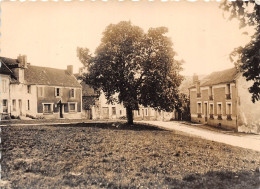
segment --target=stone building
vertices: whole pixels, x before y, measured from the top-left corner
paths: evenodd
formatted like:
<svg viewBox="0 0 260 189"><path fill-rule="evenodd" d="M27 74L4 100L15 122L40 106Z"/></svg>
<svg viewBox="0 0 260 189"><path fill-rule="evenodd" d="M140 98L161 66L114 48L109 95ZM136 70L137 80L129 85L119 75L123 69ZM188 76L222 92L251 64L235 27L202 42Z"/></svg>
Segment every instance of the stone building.
<svg viewBox="0 0 260 189"><path fill-rule="evenodd" d="M236 68L229 69L217 72L214 72L200 80L195 74L193 77L193 85L189 89L190 103L191 121L234 130L241 132L260 133L260 102L253 103L251 100L251 95L248 90L252 83L247 81L242 75Z"/></svg>
<svg viewBox="0 0 260 189"><path fill-rule="evenodd" d="M1 103L9 105L5 113L14 116L40 117L49 118L81 118L82 95L81 86L77 81L73 74L73 66L68 66L66 70L57 69L30 65L27 61L26 56L18 56L18 59L13 59L0 57L0 61L6 65L11 72L10 82L7 85L9 88L8 96L1 96Z"/></svg>

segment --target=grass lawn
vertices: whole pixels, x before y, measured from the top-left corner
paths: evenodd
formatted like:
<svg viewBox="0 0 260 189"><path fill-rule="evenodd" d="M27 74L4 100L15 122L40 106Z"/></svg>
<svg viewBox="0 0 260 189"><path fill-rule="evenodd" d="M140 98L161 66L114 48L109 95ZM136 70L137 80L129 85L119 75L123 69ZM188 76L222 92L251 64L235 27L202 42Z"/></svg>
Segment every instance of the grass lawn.
<svg viewBox="0 0 260 189"><path fill-rule="evenodd" d="M10 126L2 127L1 139L2 157L1 163L2 175L1 188L188 188L240 188L255 189L260 187L260 174L258 169L260 165L260 153L253 151L188 136L171 131L162 130L155 127L140 125L129 126L121 123L84 123L65 126Z"/></svg>

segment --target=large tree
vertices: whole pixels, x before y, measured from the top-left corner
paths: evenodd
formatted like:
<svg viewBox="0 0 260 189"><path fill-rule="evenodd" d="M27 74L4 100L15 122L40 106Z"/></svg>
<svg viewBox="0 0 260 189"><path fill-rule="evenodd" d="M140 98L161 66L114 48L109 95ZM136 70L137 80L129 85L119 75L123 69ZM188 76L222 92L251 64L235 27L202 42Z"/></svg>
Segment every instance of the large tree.
<svg viewBox="0 0 260 189"><path fill-rule="evenodd" d="M248 81L251 80L253 81L253 85L249 88L249 92L252 93L252 101L254 102L260 100L260 0L252 1L253 0L247 1L243 1L239 0L235 1L229 1L225 0L221 5L224 11L230 12L230 19L236 18L240 20L240 28L248 27L252 27L256 30L252 38L251 42L243 47L242 46L234 49L230 56L231 60L235 60L233 56L238 56L235 62L236 66L240 68L243 73L243 75Z"/></svg>
<svg viewBox="0 0 260 189"><path fill-rule="evenodd" d="M169 37L165 35L168 31L166 27L150 28L146 34L140 27L132 25L131 22L123 21L117 24L111 24L105 28L100 44L96 50L94 56L86 61L82 60L87 66L89 71L85 76L85 81L97 90L102 90L109 102L116 101L123 104L127 111L128 124L133 124L133 116L132 111L138 109L138 105L149 106L159 110L171 111L178 102L178 87L181 83L182 77L179 73L181 69L181 61L176 61L175 58L176 53L173 49L173 45ZM118 94L118 99L113 98L115 94ZM86 58L90 57L85 55Z"/></svg>

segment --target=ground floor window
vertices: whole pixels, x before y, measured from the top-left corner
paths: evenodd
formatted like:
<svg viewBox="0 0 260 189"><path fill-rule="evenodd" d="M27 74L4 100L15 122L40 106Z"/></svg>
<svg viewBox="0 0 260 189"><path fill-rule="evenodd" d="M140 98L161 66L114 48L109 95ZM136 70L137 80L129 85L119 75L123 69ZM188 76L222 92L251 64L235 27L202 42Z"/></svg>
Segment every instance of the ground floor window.
<svg viewBox="0 0 260 189"><path fill-rule="evenodd" d="M30 101L28 99L27 104L27 110L30 110Z"/></svg>
<svg viewBox="0 0 260 189"><path fill-rule="evenodd" d="M16 111L16 100L14 98L12 101L12 110L15 111Z"/></svg>
<svg viewBox="0 0 260 189"><path fill-rule="evenodd" d="M145 116L148 116L148 109L145 109Z"/></svg>
<svg viewBox="0 0 260 189"><path fill-rule="evenodd" d="M222 103L217 103L217 109L218 119L222 119Z"/></svg>
<svg viewBox="0 0 260 189"><path fill-rule="evenodd" d="M53 112L53 108L52 104L43 104L43 113L52 113Z"/></svg>
<svg viewBox="0 0 260 189"><path fill-rule="evenodd" d="M68 103L69 105L69 112L76 112L76 103L72 102Z"/></svg>
<svg viewBox="0 0 260 189"><path fill-rule="evenodd" d="M7 99L3 99L3 112L6 113L8 112L8 103Z"/></svg>
<svg viewBox="0 0 260 189"><path fill-rule="evenodd" d="M201 102L197 102L197 110L198 118L199 118L203 117L201 116L202 112L202 103Z"/></svg>
<svg viewBox="0 0 260 189"><path fill-rule="evenodd" d="M214 119L214 105L212 102L209 106L209 110L210 118L213 119Z"/></svg>
<svg viewBox="0 0 260 189"><path fill-rule="evenodd" d="M116 107L112 107L112 115L116 115Z"/></svg>
<svg viewBox="0 0 260 189"><path fill-rule="evenodd" d="M232 106L231 102L228 102L226 105L226 111L227 119L230 120L231 120L232 110Z"/></svg>

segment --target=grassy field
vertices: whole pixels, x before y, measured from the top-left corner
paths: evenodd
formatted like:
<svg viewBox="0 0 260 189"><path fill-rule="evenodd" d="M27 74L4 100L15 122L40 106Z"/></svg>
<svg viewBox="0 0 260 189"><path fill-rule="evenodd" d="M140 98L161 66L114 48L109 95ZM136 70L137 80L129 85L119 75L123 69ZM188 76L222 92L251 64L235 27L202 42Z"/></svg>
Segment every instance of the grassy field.
<svg viewBox="0 0 260 189"><path fill-rule="evenodd" d="M162 130L155 127L140 125L129 126L121 123L84 123L67 126L27 126L15 127L7 126L2 128L1 139L2 158L1 162L2 170L2 188L188 188L241 188L255 189L260 187L260 174L258 169L260 165L260 153L253 151L188 136L171 131Z"/></svg>

